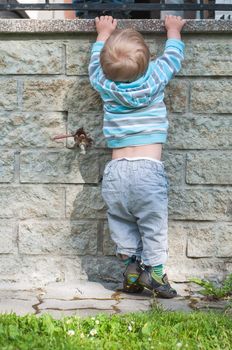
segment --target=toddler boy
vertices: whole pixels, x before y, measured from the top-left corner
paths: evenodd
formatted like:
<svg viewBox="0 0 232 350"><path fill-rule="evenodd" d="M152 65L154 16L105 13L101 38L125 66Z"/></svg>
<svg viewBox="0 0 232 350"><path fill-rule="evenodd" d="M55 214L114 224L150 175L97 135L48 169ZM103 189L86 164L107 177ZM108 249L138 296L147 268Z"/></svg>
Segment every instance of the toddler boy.
<svg viewBox="0 0 232 350"><path fill-rule="evenodd" d="M180 69L183 56L184 44L181 40L180 32L185 23L180 17L172 16L166 16L165 23L168 38L163 55L152 61L149 50L142 36L134 29L116 30L117 21L110 16L102 16L95 19L98 36L96 42L93 46L89 68L89 75L92 86L99 92L104 104L104 122L103 131L109 148L112 148L112 159L106 166L103 177L102 194L108 208L107 213L111 236L117 247L117 255L124 261L126 268L124 275L124 290L128 292L140 292L145 288L155 292L159 297L170 298L177 296L176 291L171 287L164 269L168 251L167 238L168 218L167 179L161 159L162 145L166 141L168 125L166 109L164 102L164 89L167 84Z"/></svg>

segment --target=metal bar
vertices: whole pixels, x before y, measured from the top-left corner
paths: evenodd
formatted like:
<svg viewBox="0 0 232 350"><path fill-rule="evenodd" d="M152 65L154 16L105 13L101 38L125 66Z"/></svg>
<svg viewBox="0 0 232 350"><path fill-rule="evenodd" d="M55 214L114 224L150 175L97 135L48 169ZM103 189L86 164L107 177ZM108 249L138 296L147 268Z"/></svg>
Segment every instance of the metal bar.
<svg viewBox="0 0 232 350"><path fill-rule="evenodd" d="M160 0L161 9L162 11L165 7L165 0Z"/></svg>
<svg viewBox="0 0 232 350"><path fill-rule="evenodd" d="M57 4L53 3L39 4L34 4L30 3L26 4L9 4L0 4L0 11L34 10L42 10L61 11L71 10L86 11L108 11L112 10L117 11L140 11L163 10L179 10L202 11L206 10L221 11L232 11L232 4L194 4L179 4L147 3L139 3L133 4L129 3L125 4L116 4L112 3L104 4L84 3L75 5L69 4Z"/></svg>
<svg viewBox="0 0 232 350"><path fill-rule="evenodd" d="M204 19L204 10L202 9L204 4L204 0L200 0L200 6L201 10L200 11L200 19Z"/></svg>

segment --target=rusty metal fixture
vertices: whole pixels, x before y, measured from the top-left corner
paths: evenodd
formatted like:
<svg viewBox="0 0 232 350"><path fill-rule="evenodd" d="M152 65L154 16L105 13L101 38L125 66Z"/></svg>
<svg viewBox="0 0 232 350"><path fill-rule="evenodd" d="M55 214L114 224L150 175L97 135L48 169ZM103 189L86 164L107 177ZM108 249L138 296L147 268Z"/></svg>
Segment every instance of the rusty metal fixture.
<svg viewBox="0 0 232 350"><path fill-rule="evenodd" d="M91 146L93 142L93 139L90 137L88 135L85 131L83 127L79 128L79 130L78 128L74 134L66 134L58 135L53 138L54 141L60 139L66 138L73 137L74 139L75 144L74 147L76 146L80 147L80 153L82 154L86 154L86 148Z"/></svg>

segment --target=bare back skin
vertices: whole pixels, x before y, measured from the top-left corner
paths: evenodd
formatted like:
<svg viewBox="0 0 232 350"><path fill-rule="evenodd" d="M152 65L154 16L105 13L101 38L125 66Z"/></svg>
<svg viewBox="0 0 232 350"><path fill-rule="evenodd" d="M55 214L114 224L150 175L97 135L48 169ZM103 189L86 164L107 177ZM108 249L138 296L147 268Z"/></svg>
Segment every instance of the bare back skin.
<svg viewBox="0 0 232 350"><path fill-rule="evenodd" d="M112 155L112 159L124 158L124 157L128 158L147 157L157 160L161 161L162 145L163 144L149 144L151 145L134 146L121 148L117 148L113 149Z"/></svg>

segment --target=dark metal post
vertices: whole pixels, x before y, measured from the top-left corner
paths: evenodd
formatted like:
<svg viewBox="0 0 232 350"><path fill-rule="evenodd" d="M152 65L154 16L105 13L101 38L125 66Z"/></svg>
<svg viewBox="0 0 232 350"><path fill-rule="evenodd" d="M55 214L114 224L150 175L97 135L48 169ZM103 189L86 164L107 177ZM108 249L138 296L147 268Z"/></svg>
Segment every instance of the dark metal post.
<svg viewBox="0 0 232 350"><path fill-rule="evenodd" d="M204 19L204 11L202 9L202 5L204 4L204 0L200 0L200 8L201 6L200 15L200 19Z"/></svg>

